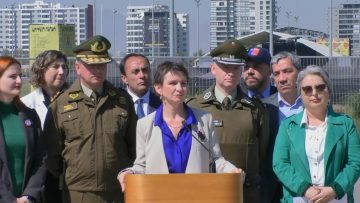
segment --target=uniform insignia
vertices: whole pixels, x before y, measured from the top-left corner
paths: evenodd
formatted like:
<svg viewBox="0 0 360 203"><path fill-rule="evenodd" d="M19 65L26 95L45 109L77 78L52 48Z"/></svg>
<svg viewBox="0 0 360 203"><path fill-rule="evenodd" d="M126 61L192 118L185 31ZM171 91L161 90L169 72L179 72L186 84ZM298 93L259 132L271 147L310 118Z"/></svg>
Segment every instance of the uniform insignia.
<svg viewBox="0 0 360 203"><path fill-rule="evenodd" d="M111 97L116 95L117 93L113 90L109 89L108 92L107 92L110 97L111 95Z"/></svg>
<svg viewBox="0 0 360 203"><path fill-rule="evenodd" d="M63 107L63 112L68 112L69 111L76 110L78 107L76 102L73 102L73 103L66 105Z"/></svg>
<svg viewBox="0 0 360 203"><path fill-rule="evenodd" d="M26 127L30 127L32 124L31 120L30 119L26 119L24 122L24 123Z"/></svg>
<svg viewBox="0 0 360 203"><path fill-rule="evenodd" d="M105 52L103 51L107 50L107 48L105 42L101 42L97 41L89 46L91 46L90 50L91 48L91 51L100 53L101 52Z"/></svg>
<svg viewBox="0 0 360 203"><path fill-rule="evenodd" d="M69 96L71 99L76 99L79 95L79 93L77 92L75 93L70 93Z"/></svg>
<svg viewBox="0 0 360 203"><path fill-rule="evenodd" d="M119 100L120 103L122 104L126 104L126 98L124 97L120 97Z"/></svg>
<svg viewBox="0 0 360 203"><path fill-rule="evenodd" d="M213 120L214 126L217 127L222 127L223 125L223 121L221 120Z"/></svg>
<svg viewBox="0 0 360 203"><path fill-rule="evenodd" d="M242 99L241 98L241 102L242 102L249 105L253 105L253 103L249 98L245 97Z"/></svg>
<svg viewBox="0 0 360 203"><path fill-rule="evenodd" d="M203 99L206 100L210 98L212 94L210 93L212 92L208 92L204 94Z"/></svg>

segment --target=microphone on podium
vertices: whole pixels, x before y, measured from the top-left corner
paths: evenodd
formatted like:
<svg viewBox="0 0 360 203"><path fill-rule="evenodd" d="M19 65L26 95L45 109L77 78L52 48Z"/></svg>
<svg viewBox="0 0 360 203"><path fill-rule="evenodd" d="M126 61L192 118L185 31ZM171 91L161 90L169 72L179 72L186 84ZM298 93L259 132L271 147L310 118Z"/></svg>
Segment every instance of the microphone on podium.
<svg viewBox="0 0 360 203"><path fill-rule="evenodd" d="M192 129L187 125L185 120L183 120L182 123L182 125L186 127L190 132L192 137L208 152L211 159L211 163L209 165L209 172L212 173L216 173L216 166L214 157L212 152L205 146L203 142L205 141L206 136L201 131L195 132L195 136L193 133Z"/></svg>

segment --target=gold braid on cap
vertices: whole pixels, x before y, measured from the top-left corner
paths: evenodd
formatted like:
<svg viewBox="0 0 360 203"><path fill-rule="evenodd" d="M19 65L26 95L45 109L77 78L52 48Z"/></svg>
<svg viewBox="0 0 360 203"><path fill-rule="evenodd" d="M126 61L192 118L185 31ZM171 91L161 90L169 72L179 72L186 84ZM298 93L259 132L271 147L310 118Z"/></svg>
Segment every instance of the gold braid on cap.
<svg viewBox="0 0 360 203"><path fill-rule="evenodd" d="M100 53L101 52L105 52L103 51L107 50L107 48L105 42L101 42L97 41L95 43L90 45L91 47L91 51ZM100 43L102 44L99 44Z"/></svg>

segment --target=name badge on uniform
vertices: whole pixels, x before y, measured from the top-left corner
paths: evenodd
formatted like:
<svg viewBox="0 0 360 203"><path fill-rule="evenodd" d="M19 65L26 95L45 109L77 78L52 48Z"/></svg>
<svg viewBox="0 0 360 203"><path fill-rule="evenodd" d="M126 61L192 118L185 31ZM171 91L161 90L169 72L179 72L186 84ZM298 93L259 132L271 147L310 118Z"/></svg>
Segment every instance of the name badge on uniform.
<svg viewBox="0 0 360 203"><path fill-rule="evenodd" d="M78 106L76 102L72 102L74 103L71 103L67 105L66 104L63 108L63 113L78 109Z"/></svg>
<svg viewBox="0 0 360 203"><path fill-rule="evenodd" d="M213 120L214 126L217 127L222 127L223 125L223 121L221 120Z"/></svg>

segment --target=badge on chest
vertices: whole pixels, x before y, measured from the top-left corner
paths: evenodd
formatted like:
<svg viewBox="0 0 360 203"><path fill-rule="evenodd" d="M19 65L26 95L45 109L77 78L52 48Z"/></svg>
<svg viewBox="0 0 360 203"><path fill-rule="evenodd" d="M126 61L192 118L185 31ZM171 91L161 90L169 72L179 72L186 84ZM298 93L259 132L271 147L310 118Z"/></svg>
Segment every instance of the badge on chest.
<svg viewBox="0 0 360 203"><path fill-rule="evenodd" d="M223 121L221 120L213 120L214 126L217 127L223 127Z"/></svg>

